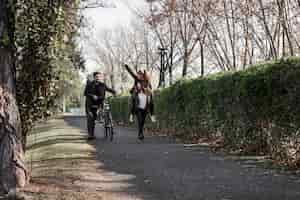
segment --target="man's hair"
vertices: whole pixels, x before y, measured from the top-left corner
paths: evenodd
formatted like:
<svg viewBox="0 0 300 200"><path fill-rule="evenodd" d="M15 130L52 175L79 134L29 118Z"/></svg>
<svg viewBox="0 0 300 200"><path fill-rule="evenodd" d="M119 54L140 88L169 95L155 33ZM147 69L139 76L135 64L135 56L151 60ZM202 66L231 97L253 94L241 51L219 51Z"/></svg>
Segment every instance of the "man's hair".
<svg viewBox="0 0 300 200"><path fill-rule="evenodd" d="M103 73L99 72L95 72L94 71L93 76L95 79L96 75L101 74Z"/></svg>

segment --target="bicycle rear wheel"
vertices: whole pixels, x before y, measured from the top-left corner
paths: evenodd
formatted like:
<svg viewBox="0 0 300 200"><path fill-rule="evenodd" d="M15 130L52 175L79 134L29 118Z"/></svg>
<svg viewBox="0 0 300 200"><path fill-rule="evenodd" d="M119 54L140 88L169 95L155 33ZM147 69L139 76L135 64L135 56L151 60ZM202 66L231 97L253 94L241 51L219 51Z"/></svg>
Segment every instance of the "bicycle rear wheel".
<svg viewBox="0 0 300 200"><path fill-rule="evenodd" d="M114 132L113 127L111 114L110 113L106 113L105 128L105 139L108 139L109 136L110 141L113 141L114 136Z"/></svg>
<svg viewBox="0 0 300 200"><path fill-rule="evenodd" d="M104 138L107 139L108 137L108 135L109 131L107 127L105 127L105 133Z"/></svg>
<svg viewBox="0 0 300 200"><path fill-rule="evenodd" d="M109 124L110 130L109 128L110 141L113 141L114 135L113 124L112 120L112 116L110 112L109 111L108 120L109 118L108 122L109 120Z"/></svg>
<svg viewBox="0 0 300 200"><path fill-rule="evenodd" d="M108 139L108 137L110 141L113 141L114 135L113 127L105 127L105 139Z"/></svg>

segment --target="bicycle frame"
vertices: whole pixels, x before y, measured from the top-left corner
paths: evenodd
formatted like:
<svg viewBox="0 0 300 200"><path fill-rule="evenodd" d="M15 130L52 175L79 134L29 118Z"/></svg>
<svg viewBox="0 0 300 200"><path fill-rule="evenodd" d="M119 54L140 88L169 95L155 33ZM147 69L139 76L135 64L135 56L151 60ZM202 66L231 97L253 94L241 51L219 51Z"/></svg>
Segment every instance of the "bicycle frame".
<svg viewBox="0 0 300 200"><path fill-rule="evenodd" d="M104 129L105 133L105 138L107 138L109 136L111 142L113 139L114 132L113 127L113 123L111 111L109 101L109 99L105 99L103 103L103 107L98 113L98 117L97 115L98 122L102 122ZM98 119L101 119L102 117L103 121Z"/></svg>
<svg viewBox="0 0 300 200"><path fill-rule="evenodd" d="M113 127L112 122L112 117L110 107L109 101L107 100L104 101L103 109L104 125L104 127Z"/></svg>

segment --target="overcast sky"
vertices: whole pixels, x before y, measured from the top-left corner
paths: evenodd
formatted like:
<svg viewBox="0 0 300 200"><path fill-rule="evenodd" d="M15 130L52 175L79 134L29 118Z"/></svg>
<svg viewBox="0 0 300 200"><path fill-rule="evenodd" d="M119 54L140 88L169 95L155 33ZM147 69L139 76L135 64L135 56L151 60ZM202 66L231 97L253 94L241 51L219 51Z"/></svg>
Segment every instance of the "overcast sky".
<svg viewBox="0 0 300 200"><path fill-rule="evenodd" d="M92 39L95 35L104 29L112 29L117 26L129 24L132 19L136 17L132 11L138 9L142 9L145 5L145 0L111 0L111 2L117 7L113 8L90 8L85 10L84 13L85 16L88 21L90 29L89 33ZM97 69L97 64L93 61L92 56L94 52L93 52L92 48L87 47L91 44L83 43L82 42L85 57L86 59L86 67L88 72L91 72Z"/></svg>

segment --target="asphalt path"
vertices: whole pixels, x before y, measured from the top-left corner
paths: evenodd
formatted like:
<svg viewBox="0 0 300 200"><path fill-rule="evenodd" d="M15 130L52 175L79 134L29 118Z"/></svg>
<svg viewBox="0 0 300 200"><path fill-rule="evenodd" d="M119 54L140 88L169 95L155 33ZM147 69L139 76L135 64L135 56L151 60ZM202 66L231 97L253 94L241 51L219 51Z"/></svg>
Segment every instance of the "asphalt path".
<svg viewBox="0 0 300 200"><path fill-rule="evenodd" d="M137 139L137 130L132 128L116 127L116 133L113 143L103 139L103 129L100 125L96 125L96 140L88 143L94 145L97 151L97 160L102 163L102 167L109 173L105 178L106 182L110 182L110 187L104 188L104 192L118 193L115 199L125 200L130 199L153 200L300 200L300 178L291 174L281 173L275 170L267 169L258 166L250 160L246 160L242 162L238 162L220 154L212 152L208 149L204 147L194 146L187 146L183 144L177 143L171 138L154 136L146 136L144 141L142 142ZM79 128L82 132L86 132L86 119L83 117L65 117L65 121L71 126Z"/></svg>

